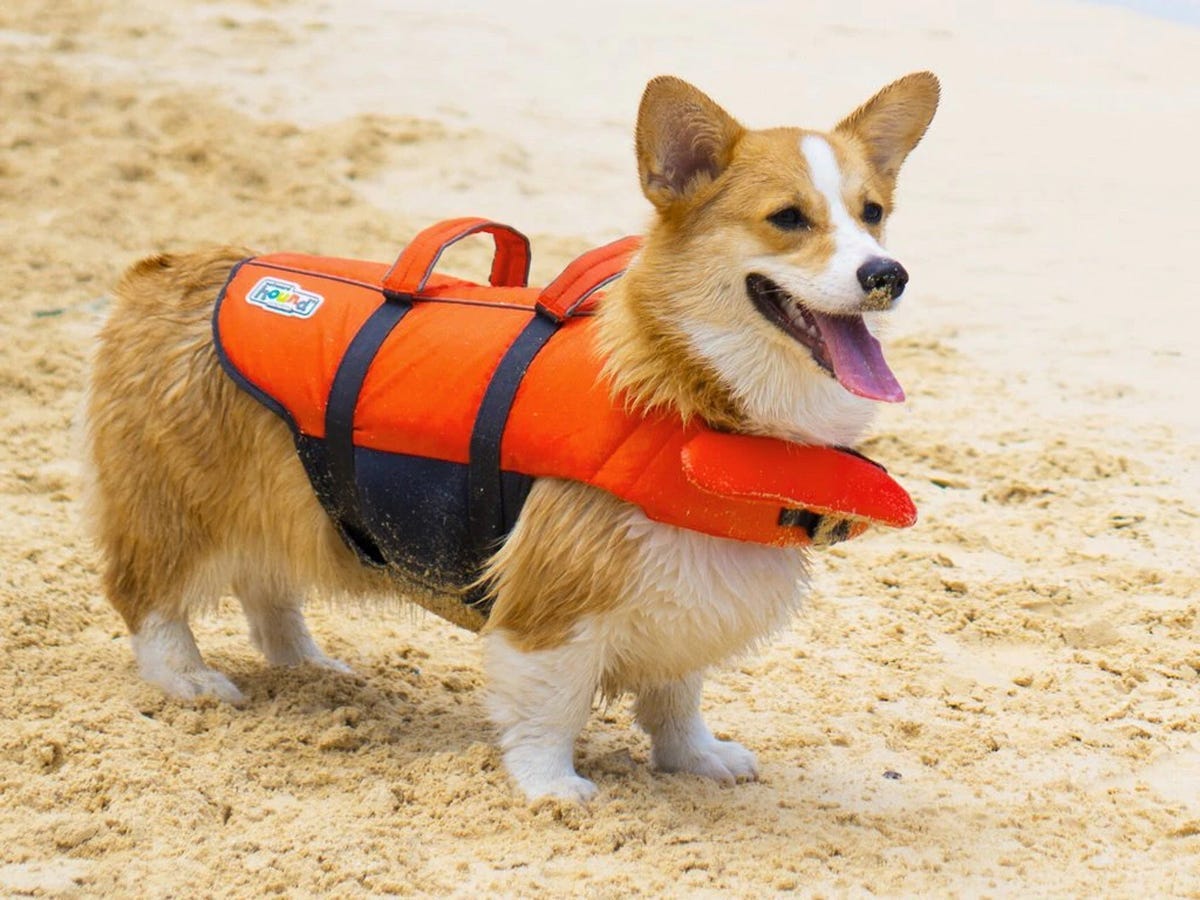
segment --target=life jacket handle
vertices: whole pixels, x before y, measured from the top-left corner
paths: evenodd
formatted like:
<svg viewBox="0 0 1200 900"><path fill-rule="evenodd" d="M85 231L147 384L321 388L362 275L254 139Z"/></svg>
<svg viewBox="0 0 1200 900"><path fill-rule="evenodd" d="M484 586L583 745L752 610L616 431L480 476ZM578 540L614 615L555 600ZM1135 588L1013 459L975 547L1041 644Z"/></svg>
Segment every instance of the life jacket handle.
<svg viewBox="0 0 1200 900"><path fill-rule="evenodd" d="M496 246L489 280L491 285L497 287L527 287L531 255L530 243L526 236L511 226L479 217L464 217L442 221L421 231L399 255L384 277L382 284L384 294L390 298L414 296L424 289L443 252L454 243L477 233L491 234Z"/></svg>
<svg viewBox="0 0 1200 900"><path fill-rule="evenodd" d="M594 294L624 273L631 257L641 245L641 237L629 236L586 252L569 264L541 293L536 305L538 312L558 323L574 315L590 312Z"/></svg>

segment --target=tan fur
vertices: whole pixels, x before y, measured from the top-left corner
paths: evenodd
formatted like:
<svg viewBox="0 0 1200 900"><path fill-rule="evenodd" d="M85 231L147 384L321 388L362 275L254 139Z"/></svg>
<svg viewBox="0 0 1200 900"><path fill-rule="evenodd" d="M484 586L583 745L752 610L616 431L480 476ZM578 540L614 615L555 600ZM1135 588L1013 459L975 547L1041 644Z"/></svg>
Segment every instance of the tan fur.
<svg viewBox="0 0 1200 900"><path fill-rule="evenodd" d="M889 201L900 166L925 133L935 113L940 97L940 85L937 78L930 72L916 72L902 78L885 87L836 126L833 132L847 137L864 152L864 159L879 175L881 189L886 190Z"/></svg>
<svg viewBox="0 0 1200 900"><path fill-rule="evenodd" d="M341 540L315 496L285 424L234 384L220 368L211 340L212 304L232 265L251 253L231 247L197 253L150 257L129 269L115 291L115 305L99 337L87 413L95 482L90 493L91 519L104 557L102 574L106 594L133 633L151 609L182 617L194 580L204 578L207 561L224 552L244 561L248 575L275 568L293 583L335 594L406 595L463 626L477 630L484 620L455 598L436 598L363 567Z"/></svg>
<svg viewBox="0 0 1200 900"><path fill-rule="evenodd" d="M556 647L566 640L581 617L609 611L619 604L631 579L636 549L623 528L628 506L610 494L582 484L544 478L534 484L518 522L502 549L492 559L487 571L497 600L487 628L507 631L518 649L529 651Z"/></svg>
<svg viewBox="0 0 1200 900"><path fill-rule="evenodd" d="M95 476L92 507L107 596L135 634L149 613L184 619L212 559L232 558L231 585L267 570L283 583L335 594L403 596L462 626L479 631L485 620L454 597L428 595L395 573L385 576L361 566L339 537L314 495L284 422L233 384L220 368L212 343L210 319L216 293L245 251L224 248L187 255L151 257L134 266L120 283L108 322L101 332L87 414ZM638 116L637 153L642 190L658 211L629 273L609 292L598 317L599 350L607 357L605 374L617 394L637 407L670 409L727 430L791 434L790 428L759 420L740 390L696 351L697 329L748 329L761 337L764 367L780 355L816 366L787 336L764 324L745 296L738 259L770 256L797 267L820 267L833 251L824 198L810 183L798 129L746 130L704 94L676 78L659 78L648 85ZM488 626L525 653L561 647L575 636L582 621L627 603L640 547L624 530L630 507L608 494L579 484L543 479L535 484L515 529L487 569L496 601ZM896 170L926 128L937 102L937 79L921 72L886 88L826 136L842 168L848 209L860 209L868 197L891 209ZM782 232L766 220L774 211L795 204L813 223L805 232ZM717 660L695 659L696 670ZM639 672L622 673L636 683Z"/></svg>
<svg viewBox="0 0 1200 900"><path fill-rule="evenodd" d="M698 89L673 77L658 77L647 85L639 111L636 144L642 190L658 211L637 262L611 292L599 314L600 348L606 357L605 376L632 406L671 409L729 431L759 431L758 425L688 342L687 327L698 321L720 321L711 286L724 284L729 244L754 241L763 253L785 256L797 268L822 266L833 250L825 201L809 182L808 165L798 147L805 130L786 127L749 132ZM932 73L912 73L883 89L826 135L847 178L846 207L859 210L869 198L891 212L898 167L924 133L937 106L939 86ZM798 206L814 225L808 232L784 233L768 224L767 215L790 205ZM882 237L883 223L868 229Z"/></svg>

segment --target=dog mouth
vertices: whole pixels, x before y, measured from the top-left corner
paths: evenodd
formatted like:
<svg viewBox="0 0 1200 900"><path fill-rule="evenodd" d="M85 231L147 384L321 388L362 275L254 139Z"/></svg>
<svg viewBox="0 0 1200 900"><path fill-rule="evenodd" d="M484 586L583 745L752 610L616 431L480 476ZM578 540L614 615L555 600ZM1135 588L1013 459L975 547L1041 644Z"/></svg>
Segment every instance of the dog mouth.
<svg viewBox="0 0 1200 900"><path fill-rule="evenodd" d="M878 340L869 332L861 315L832 316L808 308L780 286L763 275L752 273L746 277L747 293L758 312L769 322L807 349L818 366L853 394L869 399L887 402L903 402L905 394L884 359Z"/></svg>

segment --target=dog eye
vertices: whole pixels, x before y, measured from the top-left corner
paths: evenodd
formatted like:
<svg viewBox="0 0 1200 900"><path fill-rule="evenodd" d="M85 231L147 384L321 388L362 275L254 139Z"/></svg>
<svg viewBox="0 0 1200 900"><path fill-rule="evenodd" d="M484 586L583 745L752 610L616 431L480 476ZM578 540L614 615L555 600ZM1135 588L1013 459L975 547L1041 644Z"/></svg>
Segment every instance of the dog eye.
<svg viewBox="0 0 1200 900"><path fill-rule="evenodd" d="M869 224L877 224L881 221L883 214L883 209L880 204L873 202L866 202L863 208L862 217L863 221Z"/></svg>
<svg viewBox="0 0 1200 900"><path fill-rule="evenodd" d="M792 206L780 210L768 216L767 220L776 227L782 230L802 230L810 227L810 223L798 207Z"/></svg>

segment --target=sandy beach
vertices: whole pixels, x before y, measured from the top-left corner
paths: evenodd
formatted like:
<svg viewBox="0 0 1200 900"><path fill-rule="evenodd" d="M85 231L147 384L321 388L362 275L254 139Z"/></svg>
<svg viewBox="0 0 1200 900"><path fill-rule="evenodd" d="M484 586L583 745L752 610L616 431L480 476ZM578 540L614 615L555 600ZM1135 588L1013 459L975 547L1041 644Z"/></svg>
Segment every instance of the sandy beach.
<svg viewBox="0 0 1200 900"><path fill-rule="evenodd" d="M737 4L614 1L591 15L543 3L112 0L7 0L0 10L0 664L0 896L518 895L523 896L1019 896L1200 897L1200 402L1200 309L1195 298L1200 202L1200 28L1111 5L1070 1ZM578 769L602 788L588 807L522 801L507 782L482 706L479 648L474 635L409 609L310 604L312 631L355 675L266 668L232 599L195 625L201 650L249 696L245 708L171 703L138 679L123 624L104 599L83 522L80 411L94 335L119 272L145 254L218 242L383 260L439 216L480 214L511 223L532 236L538 284L588 245L641 229L649 210L638 189L632 151L633 118L644 81L661 72L689 78L749 125L830 126L887 81L918 68L941 76L944 104L903 172L888 244L913 277L885 347L909 401L884 412L865 448L913 493L922 521L906 533L880 532L818 555L814 591L801 616L763 651L713 671L704 703L710 725L758 752L762 780L733 788L652 772L627 700L597 710L578 747ZM478 274L486 247L456 256L466 274Z"/></svg>

